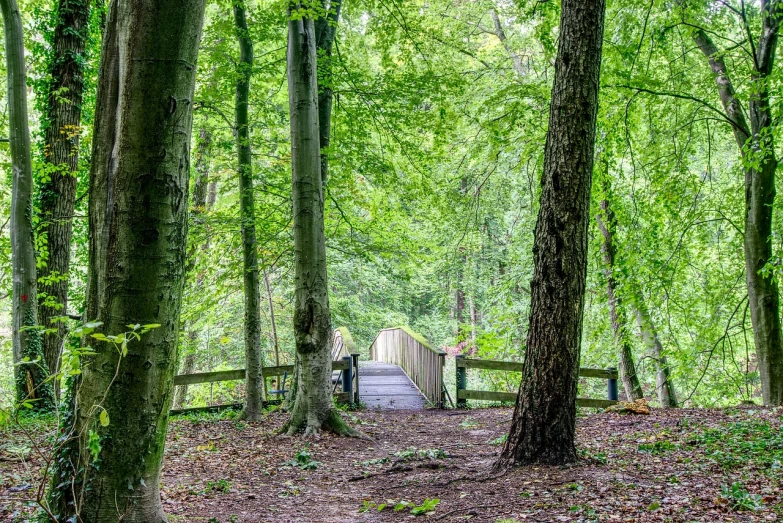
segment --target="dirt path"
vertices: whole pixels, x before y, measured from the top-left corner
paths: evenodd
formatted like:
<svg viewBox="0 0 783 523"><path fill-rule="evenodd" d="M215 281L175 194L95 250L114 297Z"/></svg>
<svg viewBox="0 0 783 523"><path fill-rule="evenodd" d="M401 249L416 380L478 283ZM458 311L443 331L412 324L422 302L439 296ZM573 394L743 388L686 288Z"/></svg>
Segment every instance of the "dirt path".
<svg viewBox="0 0 783 523"><path fill-rule="evenodd" d="M573 468L525 467L495 478L489 472L512 414L510 409L483 409L468 411L397 411L345 413L346 417L373 438L372 442L323 436L316 440L274 437L273 432L284 421L284 414L273 414L263 426L234 421L176 421L171 425L164 469L163 499L171 522L378 522L410 520L414 507L426 512L425 500L430 499L431 514L420 516L427 521L525 522L530 521L783 521L783 434L780 409L654 411L651 416L628 416L604 413L579 418L578 429L579 446L585 460ZM24 478L0 474L0 497ZM0 520L12 521L10 511L0 511ZM391 506L411 503L395 513ZM0 461L0 471L9 463Z"/></svg>

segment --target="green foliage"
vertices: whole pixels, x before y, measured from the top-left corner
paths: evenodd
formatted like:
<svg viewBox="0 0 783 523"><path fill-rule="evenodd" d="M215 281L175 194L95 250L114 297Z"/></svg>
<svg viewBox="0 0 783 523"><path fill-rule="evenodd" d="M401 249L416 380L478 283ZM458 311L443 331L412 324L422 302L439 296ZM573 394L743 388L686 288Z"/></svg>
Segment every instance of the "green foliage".
<svg viewBox="0 0 783 523"><path fill-rule="evenodd" d="M692 435L689 444L702 449L710 459L723 469L730 470L736 466L749 464L765 474L779 474L783 467L783 427L775 427L767 421L759 420L742 420L717 427L705 429Z"/></svg>
<svg viewBox="0 0 783 523"><path fill-rule="evenodd" d="M749 493L743 484L739 482L733 482L730 486L722 485L721 490L721 497L727 501L729 509L733 511L756 511L763 508L763 503L760 495Z"/></svg>
<svg viewBox="0 0 783 523"><path fill-rule="evenodd" d="M307 448L303 448L296 453L294 459L284 462L283 466L297 467L303 470L316 470L321 464L321 462L313 460L311 455Z"/></svg>

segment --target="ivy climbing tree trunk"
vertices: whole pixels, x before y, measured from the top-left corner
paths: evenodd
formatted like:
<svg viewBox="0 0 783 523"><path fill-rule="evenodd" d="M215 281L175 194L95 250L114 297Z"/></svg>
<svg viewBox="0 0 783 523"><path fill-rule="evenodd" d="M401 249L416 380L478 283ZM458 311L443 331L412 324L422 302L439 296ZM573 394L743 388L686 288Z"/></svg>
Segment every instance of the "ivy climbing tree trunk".
<svg viewBox="0 0 783 523"><path fill-rule="evenodd" d="M296 392L291 409L291 416L284 429L290 434L303 430L308 434L314 434L323 429L346 435L360 435L342 421L334 407L331 391L331 351L332 333L328 294L323 210L324 198L321 171L315 27L303 4L291 3L289 7L288 20L287 74L288 78L292 158L295 272L294 332L297 355L295 374Z"/></svg>
<svg viewBox="0 0 783 523"><path fill-rule="evenodd" d="M85 45L88 37L91 0L58 0L57 21L54 32L47 100L44 156L49 167L47 180L40 186L41 202L41 218L40 233L46 240L45 262L40 271L40 293L43 298L39 305L39 321L42 326L55 331L44 334L43 340L45 360L52 373L58 370L61 348L66 333L65 322L52 320L67 313L72 226L75 209L77 179L85 66Z"/></svg>
<svg viewBox="0 0 783 523"><path fill-rule="evenodd" d="M636 371L632 349L626 331L627 321L622 302L617 291L617 282L615 278L616 268L616 254L614 242L615 219L609 203L610 184L607 178L602 182L603 197L600 203L601 213L595 217L604 240L602 247L603 259L611 321L615 342L617 346L620 366L620 374L626 395L629 400L643 399L643 394ZM603 176L608 177L608 172L604 171Z"/></svg>
<svg viewBox="0 0 783 523"><path fill-rule="evenodd" d="M180 307L185 276L189 165L193 98L198 50L205 7L205 0L113 0L109 9L100 70L90 180L90 257L86 317L101 322L99 330L107 335L119 335L135 324L152 326L152 330L119 346L87 337L96 354L83 361L81 379L75 391L73 410L65 414L65 440L56 458L49 506L61 521L117 522L146 523L165 521L159 493L160 475L176 363Z"/></svg>
<svg viewBox="0 0 783 523"><path fill-rule="evenodd" d="M656 389L662 408L678 408L679 406L669 365L661 342L643 296L637 291L635 304L637 324L649 353L656 363Z"/></svg>
<svg viewBox="0 0 783 523"><path fill-rule="evenodd" d="M240 51L239 71L236 89L235 112L240 196L241 232L243 245L244 323L246 373L246 392L242 417L251 421L257 421L262 418L264 395L263 363L261 349L261 339L262 335L260 307L260 283L258 261L258 249L255 226L255 208L251 149L249 139L248 104L250 83L253 64L253 44L248 32L244 0L239 0L234 3L234 16Z"/></svg>
<svg viewBox="0 0 783 523"><path fill-rule="evenodd" d="M211 209L215 198L208 198L210 185L209 177L210 171L210 160L212 139L210 133L204 128L200 128L197 144L196 165L197 178L193 186L192 208L190 212L191 218L191 223L203 225L203 216L205 211ZM195 368L195 348L199 333L195 325L195 321L191 320L187 334L186 350L180 374L191 374ZM206 251L209 242L205 240L199 245L194 242L192 233L190 237L191 244L189 248L186 278L190 284L198 266L197 259L200 251ZM187 400L188 384L176 387L173 403L174 408L181 408ZM203 275L196 272L194 289L201 289L203 284ZM182 350L180 350L179 358L182 358Z"/></svg>
<svg viewBox="0 0 783 523"><path fill-rule="evenodd" d="M47 410L54 406L54 396L51 381L45 381L49 374L44 356L40 331L34 328L38 325L37 308L37 278L34 236L32 218L33 209L32 196L33 190L31 152L28 119L26 73L21 15L15 0L0 0L4 24L8 95L8 117L12 175L12 195L10 225L12 260L12 345L17 401L31 400L34 408Z"/></svg>
<svg viewBox="0 0 783 523"><path fill-rule="evenodd" d="M534 234L534 273L531 285L531 310L521 384L509 434L495 468L500 469L526 463L565 464L577 461L575 442L576 400L585 289L590 194L592 177L605 3L601 0L562 0L560 33L547 135L539 212Z"/></svg>
<svg viewBox="0 0 783 523"><path fill-rule="evenodd" d="M783 335L781 329L779 289L774 271L765 269L772 255L771 239L773 211L776 193L775 180L778 160L775 155L772 108L770 104L770 77L773 70L781 17L783 10L778 0L762 0L760 36L754 49L749 100L750 127L745 118L722 53L705 30L698 29L693 32L693 39L707 60L714 76L717 90L727 118L731 124L736 143L743 160L745 175L744 253L749 305L762 387L763 402L767 405L783 405Z"/></svg>

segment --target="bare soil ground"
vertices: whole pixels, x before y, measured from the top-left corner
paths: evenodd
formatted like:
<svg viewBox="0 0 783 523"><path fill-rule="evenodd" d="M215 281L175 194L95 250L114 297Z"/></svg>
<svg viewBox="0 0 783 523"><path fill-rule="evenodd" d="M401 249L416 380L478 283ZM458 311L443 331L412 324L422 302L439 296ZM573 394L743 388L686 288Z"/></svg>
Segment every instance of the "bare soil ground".
<svg viewBox="0 0 783 523"><path fill-rule="evenodd" d="M601 413L579 417L577 443L584 460L575 467L523 467L499 476L490 473L513 412L502 407L461 411L364 411L343 413L348 420L371 437L373 441L339 438L326 434L316 439L282 438L274 434L286 417L283 413L273 413L264 424L248 424L240 421L179 419L171 423L163 474L163 502L171 522L379 522L411 520L504 522L553 521L676 521L783 521L783 409L655 410L648 416ZM29 511L21 501L34 495L37 460L33 451L24 458L17 448L24 442L19 433L0 434L9 441L0 442L0 521L24 521ZM38 431L41 444L50 437Z"/></svg>

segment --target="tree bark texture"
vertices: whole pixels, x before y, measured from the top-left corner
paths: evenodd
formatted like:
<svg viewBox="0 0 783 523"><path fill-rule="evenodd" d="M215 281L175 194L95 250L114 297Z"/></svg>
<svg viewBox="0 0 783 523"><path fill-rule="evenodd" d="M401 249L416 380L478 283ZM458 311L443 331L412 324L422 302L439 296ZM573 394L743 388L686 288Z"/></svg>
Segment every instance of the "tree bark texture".
<svg viewBox="0 0 783 523"><path fill-rule="evenodd" d="M678 403L675 389L667 359L662 345L643 297L639 292L635 304L637 324L638 325L644 342L650 354L656 363L656 388L662 408L678 408Z"/></svg>
<svg viewBox="0 0 783 523"><path fill-rule="evenodd" d="M750 126L746 121L722 55L705 30L697 29L692 38L707 59L714 76L719 97L729 120L744 164L745 190L744 251L749 304L763 395L764 405L783 405L783 334L781 330L779 289L774 270L763 271L772 256L771 242L773 209L776 194L775 179L777 164L772 128L773 116L770 100L769 78L772 72L779 31L780 18L783 13L779 0L762 0L761 5L761 29L752 66L749 106Z"/></svg>
<svg viewBox="0 0 783 523"><path fill-rule="evenodd" d="M67 315L68 282L73 218L75 207L83 93L84 87L85 47L88 36L91 0L58 0L57 19L53 37L53 52L48 89L44 156L49 167L47 180L41 186L41 217L40 234L46 238L45 264L40 271L40 292L44 299L39 304L39 323L46 328L55 330L44 335L44 355L49 368L53 373L58 371L61 350L66 331L64 322L51 322L54 317Z"/></svg>
<svg viewBox="0 0 783 523"><path fill-rule="evenodd" d="M509 434L495 468L502 469L515 465L531 463L557 464L574 463L577 459L575 444L576 399L585 290L590 193L592 177L605 2L601 0L562 0L560 33L546 144L540 208L534 234L534 273L531 285L531 308L522 380Z"/></svg>
<svg viewBox="0 0 783 523"><path fill-rule="evenodd" d="M615 219L608 200L609 182L604 181L604 197L600 203L602 213L595 217L604 240L602 247L603 259L611 321L614 337L618 352L620 375L627 399L633 401L644 397L636 371L631 344L629 343L626 331L627 320L621 299L617 292L617 283L615 277L615 262L616 254L614 241Z"/></svg>
<svg viewBox="0 0 783 523"><path fill-rule="evenodd" d="M291 3L289 8L287 63L291 133L295 268L294 332L297 355L295 382L296 392L286 430L291 434L303 429L306 434L314 434L323 429L345 434L352 432L335 412L331 390L331 351L332 333L328 295L323 211L324 207L321 171L315 29L313 20L307 17L301 4Z"/></svg>
<svg viewBox="0 0 783 523"><path fill-rule="evenodd" d="M81 379L75 391L73 410L64 414L63 444L56 457L50 501L51 510L63 521L154 523L165 521L159 493L160 472L176 367L180 308L185 277L190 144L196 64L205 6L205 0L113 0L109 9L100 68L90 180L89 228L90 232L90 256L86 317L102 322L99 331L111 336L129 331L128 325L161 325L127 343L127 353L112 344L87 338L96 353L83 361Z"/></svg>
<svg viewBox="0 0 783 523"><path fill-rule="evenodd" d="M208 204L208 198L210 183L209 179L211 144L211 134L202 127L199 132L199 138L197 144L196 171L197 177L193 187L191 215L192 223L200 223L205 210L210 209L215 202L212 198ZM185 357L182 363L181 374L191 374L195 368L195 356L194 347L199 335L198 330L193 330L194 326L192 321L188 333ZM191 244L189 248L187 270L186 277L189 283L197 264L196 259L199 247L203 252L208 248L206 239L201 245ZM188 385L181 385L175 389L173 408L182 408L187 399ZM200 289L203 283L203 278L201 274L195 274L195 288ZM179 354L182 360L182 349Z"/></svg>
<svg viewBox="0 0 783 523"><path fill-rule="evenodd" d="M332 85L333 79L332 51L336 33L336 28L339 21L342 0L321 0L321 6L324 10L324 15L315 20L314 24L316 39L318 70L318 76L317 80L318 90L319 135L322 185L325 186L328 178L328 148L330 144L331 116L333 93Z"/></svg>
<svg viewBox="0 0 783 523"><path fill-rule="evenodd" d="M4 23L7 76L9 140L12 172L12 195L10 225L12 257L12 347L17 401L34 400L33 405L36 409L51 409L54 405L54 396L51 382L45 381L49 374L44 355L40 330L33 328L38 325L37 308L37 279L35 246L32 220L33 216L32 196L33 192L31 153L28 119L26 73L21 15L15 0L0 0L0 7Z"/></svg>
<svg viewBox="0 0 783 523"><path fill-rule="evenodd" d="M239 178L241 227L243 250L244 318L245 351L246 367L246 391L243 412L243 418L255 422L262 418L264 393L263 365L261 347L260 283L258 261L258 250L255 226L255 209L251 150L249 138L248 105L250 83L253 63L253 46L248 31L245 6L243 0L238 0L233 7L237 34L240 50L239 73L236 88L235 111Z"/></svg>

